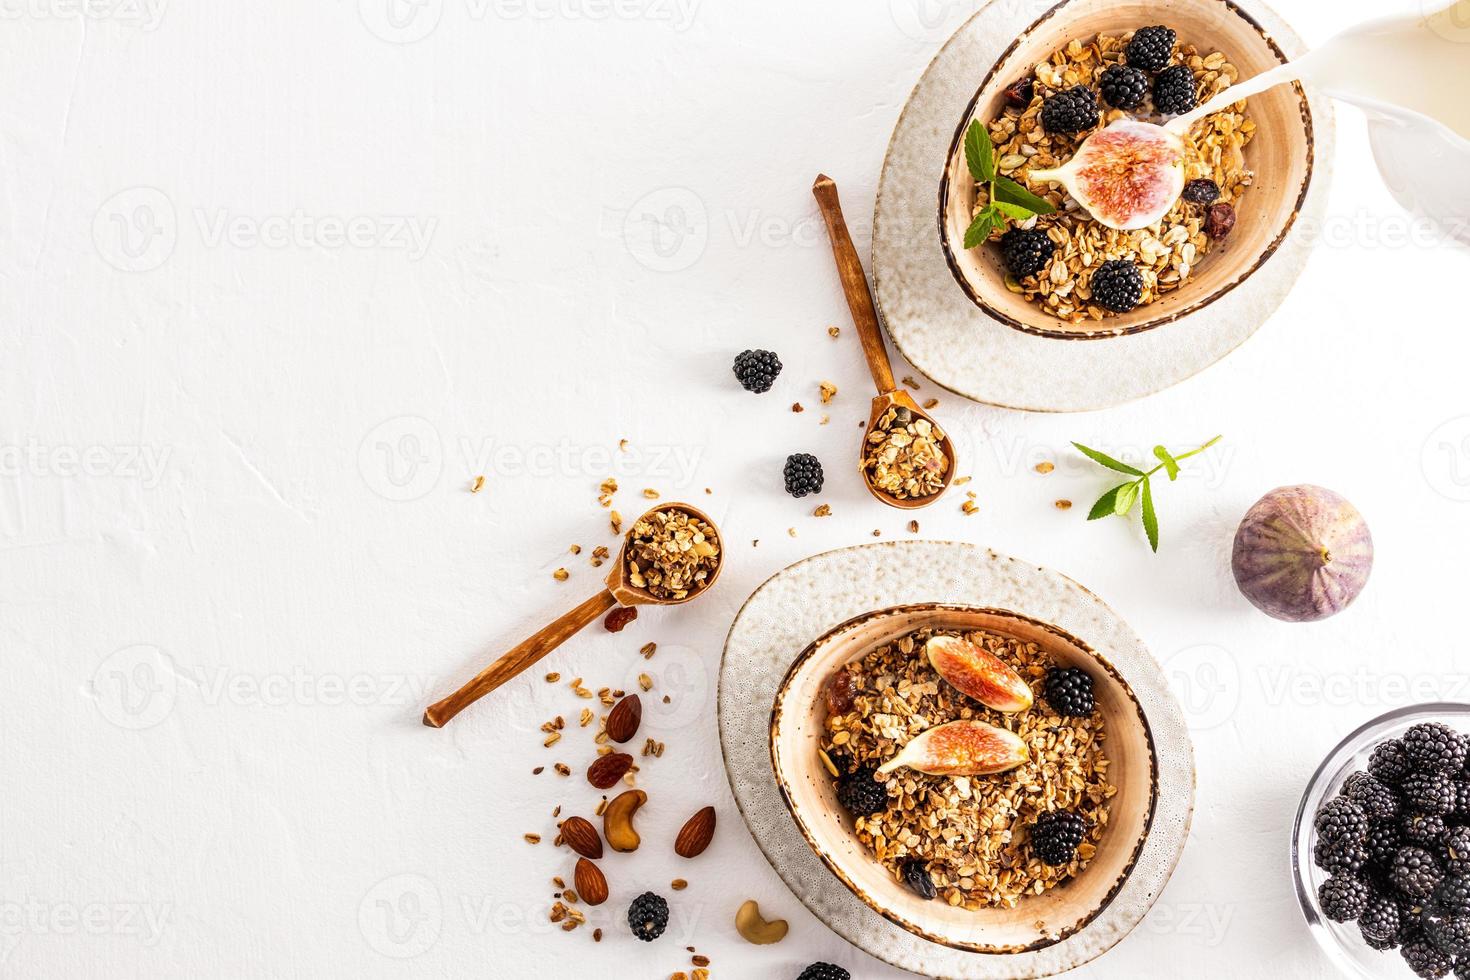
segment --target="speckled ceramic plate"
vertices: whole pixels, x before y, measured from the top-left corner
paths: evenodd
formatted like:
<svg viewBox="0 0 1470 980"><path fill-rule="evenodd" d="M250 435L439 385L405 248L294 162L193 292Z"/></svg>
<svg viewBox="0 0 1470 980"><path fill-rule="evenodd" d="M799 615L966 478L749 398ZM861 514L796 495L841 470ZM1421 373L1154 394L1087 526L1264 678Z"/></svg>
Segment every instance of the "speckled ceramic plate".
<svg viewBox="0 0 1470 980"><path fill-rule="evenodd" d="M1216 362L1249 338L1280 305L1304 268L1311 246L1310 229L1321 225L1331 180L1335 132L1331 100L1309 89L1313 159L1307 191L1285 234L1236 286L1177 312L1156 328L1121 336L1078 335L1067 340L1015 328L981 310L956 280L946 259L940 233L940 186L957 128L968 115L978 88L1013 43L1041 20L1068 17L1068 4L995 2L986 5L947 42L919 81L893 133L881 175L875 214L872 264L875 297L891 339L916 368L938 384L972 400L1031 411L1082 411L1106 408L1152 394L1188 378ZM1306 51L1299 37L1260 0L1209 0L1245 22L1287 56L1294 57ZM1149 23L1169 23L1170 7L1194 7L1206 0L1162 0L1149 6ZM1038 331L1047 319L1037 310Z"/></svg>
<svg viewBox="0 0 1470 980"><path fill-rule="evenodd" d="M1194 798L1194 756L1184 717L1161 670L1138 636L1103 602L1068 577L969 544L946 542L885 542L849 548L812 557L783 570L755 591L738 614L726 642L719 682L719 726L727 772L739 809L763 853L797 897L834 931L877 958L922 975L957 978L1014 978L1053 975L1087 963L1115 945L1142 920L1172 873L1187 839ZM806 842L782 800L772 771L770 747L771 710L777 688L793 659L815 639L841 623L875 609L929 601L1008 609L1083 638L1113 665L1135 693L1154 738L1158 764L1158 797L1151 828L1129 877L1104 911L1078 932L1044 949L1010 954L972 953L925 941L873 911L831 873Z"/></svg>

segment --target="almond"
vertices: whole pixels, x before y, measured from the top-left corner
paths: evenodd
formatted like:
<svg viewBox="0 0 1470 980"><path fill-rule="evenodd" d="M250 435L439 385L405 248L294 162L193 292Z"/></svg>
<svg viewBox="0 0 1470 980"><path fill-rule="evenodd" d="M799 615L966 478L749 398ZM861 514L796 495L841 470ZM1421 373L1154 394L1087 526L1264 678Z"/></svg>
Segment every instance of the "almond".
<svg viewBox="0 0 1470 980"><path fill-rule="evenodd" d="M626 743L636 735L641 723L642 707L638 695L632 694L625 697L616 704L608 716L606 727L609 736L614 742Z"/></svg>
<svg viewBox="0 0 1470 980"><path fill-rule="evenodd" d="M587 779L597 789L608 789L615 785L631 769L634 759L629 753L611 753L597 758L588 769Z"/></svg>
<svg viewBox="0 0 1470 980"><path fill-rule="evenodd" d="M702 853L711 843L716 824L716 810L711 806L706 806L689 819L677 835L674 848L677 855L687 858L693 858Z"/></svg>
<svg viewBox="0 0 1470 980"><path fill-rule="evenodd" d="M598 859L603 856L603 844L600 836L594 826L587 819L575 815L563 822L560 829L563 841L575 852L585 858Z"/></svg>
<svg viewBox="0 0 1470 980"><path fill-rule="evenodd" d="M609 896L609 889L607 881L600 869L584 856L578 860L574 872L574 883L583 903L590 906L601 905Z"/></svg>

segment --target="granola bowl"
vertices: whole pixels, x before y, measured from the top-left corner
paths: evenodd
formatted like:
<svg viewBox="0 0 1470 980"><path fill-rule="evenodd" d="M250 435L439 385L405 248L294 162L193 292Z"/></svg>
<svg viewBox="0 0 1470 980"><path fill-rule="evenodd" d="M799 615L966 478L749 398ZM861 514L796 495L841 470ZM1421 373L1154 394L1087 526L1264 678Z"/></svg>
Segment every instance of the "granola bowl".
<svg viewBox="0 0 1470 980"><path fill-rule="evenodd" d="M1312 113L1304 90L1296 83L1280 85L1194 125L1185 159L1188 178L1213 178L1236 217L1233 228L1214 236L1207 234L1208 208L1181 200L1160 223L1134 232L1115 232L1088 218L1059 187L1040 180L1028 185L1060 208L1037 223L1058 247L1038 274L1009 278L994 234L977 248L964 248L965 233L984 198L965 162L964 133L978 119L995 133L1001 173L1027 185L1026 171L1064 163L1086 132L1070 137L1046 134L1037 117L1044 96L1083 83L1096 91L1096 78L1105 65L1122 61L1122 45L1135 29L1163 23L1179 35L1172 62L1192 67L1201 103L1232 80L1248 79L1289 59L1271 35L1246 10L1229 0L1174 0L1164 3L1063 0L1024 30L990 69L956 126L939 189L939 229L944 256L959 287L985 314L1017 330L1056 339L1093 339L1130 335L1172 323L1202 309L1243 283L1278 251L1302 211L1313 176L1315 148ZM1109 313L1091 298L1091 273L1110 258L1130 260L1142 271L1143 300L1128 313ZM1025 77L1033 80L1033 93L1007 101L1007 89ZM1157 120L1148 101L1131 115ZM1125 114L1102 103L1103 123Z"/></svg>
<svg viewBox="0 0 1470 980"><path fill-rule="evenodd" d="M926 602L871 612L834 627L798 655L778 688L771 717L770 750L775 777L784 802L810 847L843 884L871 909L918 937L959 950L990 954L1019 954L1043 949L1079 933L1112 902L1126 882L1148 836L1158 796L1159 772L1152 731L1136 696L1118 670L1080 640L1048 624L1009 611ZM937 633L989 638L1020 653L1019 673L1039 693L1044 667L1079 668L1093 679L1096 707L1074 734L1037 698L1032 709L1003 719L978 706L965 712L1020 733L1028 745L1032 760L1021 768L992 776L952 777L915 776L909 769L890 775L891 807L878 820L908 821L905 829L859 822L839 802L836 780L821 746L830 738L828 693L833 681L852 666L909 645L905 639ZM1086 819L1087 833L1071 864L1055 868L1021 856L1034 814L1055 809L1071 809ZM886 671L878 683L892 690L945 689L921 652L914 652L915 676L894 680ZM894 860L920 855L935 878L937 897L926 899L907 883ZM909 732L943 719L919 718ZM964 848L973 867L955 867ZM856 737L844 747L859 751Z"/></svg>

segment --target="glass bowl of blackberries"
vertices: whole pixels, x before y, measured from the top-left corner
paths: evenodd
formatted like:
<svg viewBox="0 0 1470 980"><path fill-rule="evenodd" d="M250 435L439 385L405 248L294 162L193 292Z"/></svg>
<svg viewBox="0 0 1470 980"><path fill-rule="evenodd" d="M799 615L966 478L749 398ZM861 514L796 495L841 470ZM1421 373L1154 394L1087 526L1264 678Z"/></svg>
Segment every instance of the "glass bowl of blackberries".
<svg viewBox="0 0 1470 980"><path fill-rule="evenodd" d="M1331 960L1348 976L1470 979L1470 741L1470 704L1434 703L1399 709L1368 722L1341 741L1312 776L1299 808L1293 832L1292 855L1298 899L1310 929Z"/></svg>

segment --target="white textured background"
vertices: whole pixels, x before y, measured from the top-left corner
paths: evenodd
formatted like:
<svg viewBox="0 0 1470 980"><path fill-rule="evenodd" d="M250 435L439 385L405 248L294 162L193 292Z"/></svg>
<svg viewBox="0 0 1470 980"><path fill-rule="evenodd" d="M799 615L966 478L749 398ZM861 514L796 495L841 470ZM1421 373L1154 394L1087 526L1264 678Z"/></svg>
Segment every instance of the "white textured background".
<svg viewBox="0 0 1470 980"><path fill-rule="evenodd" d="M733 810L715 739L713 683L722 638L740 601L774 570L813 551L903 533L904 519L868 499L850 469L868 386L808 187L818 169L837 177L861 248L886 139L914 79L973 1L339 0L309 4L137 0L0 0L0 876L0 974L17 977L668 976L696 944L723 977L792 977L812 958L836 959L862 978L897 976L822 929L768 870ZM1028 417L942 399L939 414L959 432L982 511L963 518L957 494L921 516L924 534L981 542L1072 574L1116 606L1164 660L1198 728L1199 812L1181 867L1149 920L1089 974L1125 978L1183 962L1207 977L1327 976L1289 892L1286 830L1308 773L1344 731L1392 705L1467 693L1464 644L1443 627L1465 603L1461 558L1470 544L1470 419L1460 250L1404 243L1414 228L1390 202L1368 160L1361 117L1344 109L1330 231L1286 307L1230 361L1148 402L1086 417ZM727 572L713 595L678 612L648 613L618 638L593 630L441 732L419 726L421 708L597 585L598 576L566 546L612 543L595 488L613 473L629 515L646 485L709 505L731 544ZM646 770L645 849L604 861L616 897L592 918L609 932L601 945L546 924L552 875L570 871L566 853L522 842L525 831L553 835L551 809L590 810L591 787L531 767L590 759L586 732L544 751L538 725L581 704L542 672L626 686L645 665L674 703L650 708L646 730L669 746ZM1236 596L1225 565L1230 532L1247 506L1271 486L1303 480L1337 488L1368 514L1380 546L1373 585L1350 614L1315 628L1268 622ZM1165 550L1154 558L1133 526L1082 521L1106 478L1063 450L1072 438L1115 450L1188 445L1219 432L1228 440L1160 494ZM781 493L780 460L805 449L827 462L829 519ZM657 945L635 944L618 921L628 898L649 887L675 899L675 924ZM1278 2L1309 43L1382 9L1381 3ZM774 347L788 365L775 392L757 399L734 386L728 361L744 346ZM667 843L687 813L711 801L722 815L716 845L695 863L673 858ZM730 918L748 896L793 925L781 946L744 946ZM817 380L841 387L822 428Z"/></svg>

